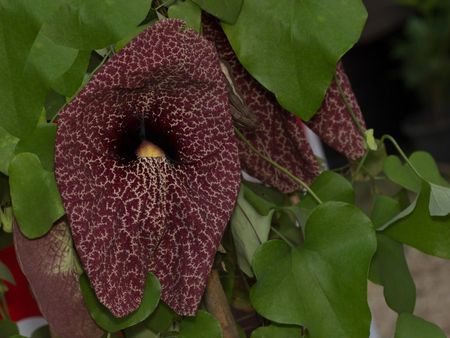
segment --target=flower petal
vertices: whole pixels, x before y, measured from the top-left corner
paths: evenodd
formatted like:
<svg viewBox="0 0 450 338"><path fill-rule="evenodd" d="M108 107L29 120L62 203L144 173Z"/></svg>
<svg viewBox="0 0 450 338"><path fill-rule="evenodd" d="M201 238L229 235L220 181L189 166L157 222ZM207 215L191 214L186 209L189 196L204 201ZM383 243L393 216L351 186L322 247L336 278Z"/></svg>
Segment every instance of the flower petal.
<svg viewBox="0 0 450 338"><path fill-rule="evenodd" d="M38 303L41 311L57 335L61 337L82 338L88 337L92 338L101 337L104 333L91 318L85 306L78 281L79 275L76 265L76 259L68 226L63 221L55 225L46 235L40 238L31 240L22 235L17 224L14 224L14 243L18 260L22 270L27 278Z"/></svg>
<svg viewBox="0 0 450 338"><path fill-rule="evenodd" d="M146 272L153 271L162 284L162 299L180 315L193 315L200 301L217 247L232 211L239 188L240 174L237 150L229 108L226 87L213 45L191 30L181 20L162 20L143 32L101 69L72 103L68 105L60 115L56 144L55 174L72 230L74 242L83 266L100 301L117 317L123 317L136 309L141 302ZM133 152L138 145L141 132L166 153L165 157L137 158Z"/></svg>
<svg viewBox="0 0 450 338"><path fill-rule="evenodd" d="M350 159L355 160L363 156L365 151L364 139L348 111L347 103L351 106L357 120L361 127L365 129L365 122L348 78L344 70L342 63L337 64L336 76L327 92L323 103L319 111L307 124L318 136L330 146ZM342 94L346 97L344 101Z"/></svg>
<svg viewBox="0 0 450 338"><path fill-rule="evenodd" d="M254 129L242 129L241 131L248 140L259 150L306 182L310 182L319 174L319 168L314 155L308 142L302 124L297 123L297 118L292 114L281 107L274 96L254 79L243 67L239 62L220 26L215 19L209 16L203 16L203 34L209 40L213 41L222 60L226 61L230 68L231 74L245 104L258 120L258 126ZM288 193L300 189L296 183L257 155L243 142L239 141L239 154L243 169L251 175L283 192Z"/></svg>

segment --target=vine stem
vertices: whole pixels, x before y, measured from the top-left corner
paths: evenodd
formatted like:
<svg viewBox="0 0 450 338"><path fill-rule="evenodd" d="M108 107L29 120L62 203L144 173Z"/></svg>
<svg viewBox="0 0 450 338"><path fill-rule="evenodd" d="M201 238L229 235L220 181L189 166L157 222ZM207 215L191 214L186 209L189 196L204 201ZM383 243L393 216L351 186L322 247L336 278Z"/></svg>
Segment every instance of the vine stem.
<svg viewBox="0 0 450 338"><path fill-rule="evenodd" d="M381 136L381 142L383 142L386 140L390 141L394 146L398 152L405 161L413 171L418 177L424 180L423 176L418 172L414 166L410 161L404 152L393 137L390 135L386 135L388 134Z"/></svg>
<svg viewBox="0 0 450 338"><path fill-rule="evenodd" d="M358 130L363 137L364 139L365 137L365 130L356 116L355 111L354 111L352 106L348 100L345 94L341 84L337 76L335 78L339 94L344 102L345 105L349 114Z"/></svg>
<svg viewBox="0 0 450 338"><path fill-rule="evenodd" d="M235 128L236 135L246 144L248 145L250 149L260 157L277 169L289 177L295 182L301 186L316 200L319 205L323 203L321 200L308 185L295 175L286 168L274 161L269 157L265 155L258 150L253 145L239 130L240 129Z"/></svg>

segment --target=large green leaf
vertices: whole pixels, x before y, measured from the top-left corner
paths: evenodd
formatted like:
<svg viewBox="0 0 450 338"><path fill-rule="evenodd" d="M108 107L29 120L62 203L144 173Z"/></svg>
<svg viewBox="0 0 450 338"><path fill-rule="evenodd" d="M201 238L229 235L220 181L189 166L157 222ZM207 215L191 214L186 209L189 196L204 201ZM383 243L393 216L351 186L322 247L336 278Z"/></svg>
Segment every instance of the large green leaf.
<svg viewBox="0 0 450 338"><path fill-rule="evenodd" d="M43 27L43 32L56 43L61 45L84 50L101 49L123 38L133 31L145 18L150 8L150 1L146 0L110 0L106 1L88 0L61 0L57 9Z"/></svg>
<svg viewBox="0 0 450 338"><path fill-rule="evenodd" d="M430 195L431 189L430 184L423 182L414 210L409 212L406 216L394 222L384 229L384 233L390 237L400 242L414 247L428 254L444 258L450 259L450 215L441 217L437 216L431 216L429 212Z"/></svg>
<svg viewBox="0 0 450 338"><path fill-rule="evenodd" d="M135 325L143 321L154 311L158 304L160 297L160 292L161 288L158 280L152 273L148 273L144 288L144 294L140 306L136 311L125 317L121 318L117 318L112 315L109 310L104 307L98 300L93 290L90 285L89 280L86 274L81 275L80 281L81 290L87 307L92 317L96 321L97 325L108 332L115 332Z"/></svg>
<svg viewBox="0 0 450 338"><path fill-rule="evenodd" d="M0 125L9 133L19 138L27 135L36 127L45 97L45 89L36 71L25 71L26 62L31 49L41 27L41 21L46 12L52 12L52 2L43 0L33 1L29 0L0 0L0 72L2 79L0 83Z"/></svg>
<svg viewBox="0 0 450 338"><path fill-rule="evenodd" d="M219 322L210 314L207 311L199 310L195 317L185 318L180 324L180 329L179 338L222 338L222 333Z"/></svg>
<svg viewBox="0 0 450 338"><path fill-rule="evenodd" d="M54 146L57 128L56 124L41 124L43 125L38 125L34 132L19 141L15 150L15 154L27 152L36 154L39 158L42 166L45 170L53 171L54 163Z"/></svg>
<svg viewBox="0 0 450 338"><path fill-rule="evenodd" d="M19 140L18 138L8 133L7 131L0 127L0 172L8 176L8 170L10 162L14 156L14 151Z"/></svg>
<svg viewBox="0 0 450 338"><path fill-rule="evenodd" d="M275 322L296 325L305 325L313 338L359 338L368 336L371 318L367 302L367 276L370 262L376 248L376 239L372 223L360 210L350 204L339 202L326 202L315 209L310 216L306 225L304 246L291 248L280 240L268 241L254 255L253 266L257 281L250 294L253 306L263 316Z"/></svg>
<svg viewBox="0 0 450 338"><path fill-rule="evenodd" d="M245 198L242 190L241 189L231 221L231 230L233 237L239 266L242 271L249 276L253 278L253 273L251 269L251 265L254 253L260 245L268 241L272 217L274 210L271 211L265 216L260 215L250 204Z"/></svg>
<svg viewBox="0 0 450 338"><path fill-rule="evenodd" d="M395 334L395 338L446 338L446 336L442 330L435 325L431 323L413 315L404 313L400 315L397 321L396 329Z"/></svg>
<svg viewBox="0 0 450 338"><path fill-rule="evenodd" d="M337 61L352 47L359 38L366 19L367 13L361 0L304 0L300 1L286 0L273 1L269 0L245 0L235 25L223 24L225 32L241 63L261 84L274 93L281 105L285 108L306 120L310 119L319 108L334 75Z"/></svg>
<svg viewBox="0 0 450 338"><path fill-rule="evenodd" d="M416 289L406 261L402 244L399 243L382 234L377 234L377 251L373 258L371 265L371 274L376 274L378 278L377 283L381 284L384 288L384 297L389 307L398 313L413 313L416 299Z"/></svg>
<svg viewBox="0 0 450 338"><path fill-rule="evenodd" d="M252 332L251 338L301 338L301 329L298 327L289 326L285 326L269 325L271 326L261 327Z"/></svg>
<svg viewBox="0 0 450 338"><path fill-rule="evenodd" d="M43 168L39 159L36 155L29 153L22 153L15 156L10 165L9 170L9 180L13 210L21 230L24 235L29 238L36 238L41 236L48 232L52 226L54 222L64 215L64 209L62 203L56 184L54 174L48 171Z"/></svg>
<svg viewBox="0 0 450 338"><path fill-rule="evenodd" d="M239 15L242 6L243 0L219 0L221 1L213 0L192 0L196 3L204 10L209 13L215 16L223 21L231 24L235 23Z"/></svg>
<svg viewBox="0 0 450 338"><path fill-rule="evenodd" d="M196 4L190 0L178 0L177 2L169 7L168 14L169 18L176 18L184 20L188 26L194 29L198 32L200 32L201 26L201 8Z"/></svg>

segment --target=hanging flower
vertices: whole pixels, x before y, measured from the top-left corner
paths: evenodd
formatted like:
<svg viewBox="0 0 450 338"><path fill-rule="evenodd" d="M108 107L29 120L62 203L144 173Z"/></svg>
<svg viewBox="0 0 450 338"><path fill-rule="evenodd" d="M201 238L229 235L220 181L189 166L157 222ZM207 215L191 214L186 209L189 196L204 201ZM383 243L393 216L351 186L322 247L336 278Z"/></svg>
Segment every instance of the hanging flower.
<svg viewBox="0 0 450 338"><path fill-rule="evenodd" d="M301 120L281 107L278 103L274 95L267 90L250 75L239 62L217 20L211 16L203 15L203 33L206 38L214 43L222 60L226 62L235 86L249 111L255 115L257 122L256 128L240 129L245 137L261 152L293 173L308 184L319 174L319 167L305 134L305 129ZM323 104L318 112L308 124L321 138L331 146L351 159L359 158L364 152L364 141L355 126L346 106L346 100L351 104L361 125L364 126L362 115L342 66L338 64L337 73L337 80L342 86L345 99L340 95L335 80L328 91ZM299 189L298 184L253 152L245 142L238 140L239 155L243 169L253 176L285 193L289 193Z"/></svg>
<svg viewBox="0 0 450 338"><path fill-rule="evenodd" d="M214 46L178 20L162 20L143 32L118 54L105 64L82 91L60 114L56 143L55 174L70 225L74 243L84 269L99 300L117 317L122 317L137 309L142 299L145 278L148 271L155 273L162 286L162 299L180 315L194 315L200 301L217 247L232 211L239 188L240 172L237 147L230 114L226 87Z"/></svg>

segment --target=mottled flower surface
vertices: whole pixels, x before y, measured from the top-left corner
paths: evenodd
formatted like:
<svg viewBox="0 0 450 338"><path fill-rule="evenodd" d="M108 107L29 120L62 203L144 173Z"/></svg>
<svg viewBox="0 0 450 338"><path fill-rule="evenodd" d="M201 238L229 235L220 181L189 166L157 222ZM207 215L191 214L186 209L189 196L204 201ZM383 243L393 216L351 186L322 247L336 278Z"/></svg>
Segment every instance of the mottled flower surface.
<svg viewBox="0 0 450 338"><path fill-rule="evenodd" d="M312 181L319 172L319 167L307 139L303 126L297 122L297 118L292 114L281 107L272 93L267 90L250 75L239 62L219 24L212 16L203 15L203 34L209 40L213 41L221 58L228 64L237 89L247 107L257 117L257 126L253 129L240 129L246 138L260 151L308 183ZM243 141L239 140L239 155L243 169L251 175L283 192L289 193L299 189L298 185L288 177L256 154Z"/></svg>
<svg viewBox="0 0 450 338"><path fill-rule="evenodd" d="M342 63L338 63L335 77L326 94L325 98L319 111L307 124L323 141L339 152L345 155L348 159L355 160L364 155L365 149L364 139L353 118L357 120L361 128L365 130L365 124L363 116L352 88L349 80L344 70ZM350 116L349 106L354 116Z"/></svg>
<svg viewBox="0 0 450 338"><path fill-rule="evenodd" d="M59 222L43 237L31 240L22 235L17 224L14 224L14 244L19 263L28 281L42 313L51 325L52 329L59 337L82 338L97 338L102 336L103 332L92 319L85 306L78 281L80 271L77 271L76 255L73 249L69 227L63 222Z"/></svg>
<svg viewBox="0 0 450 338"><path fill-rule="evenodd" d="M149 270L156 274L162 285L162 299L180 315L194 315L201 298L217 247L232 211L239 188L240 172L238 153L231 119L226 86L214 46L179 20L162 20L147 29L104 65L83 90L60 114L56 143L55 174L70 224L74 243L84 269L99 300L117 317L125 316L140 306L146 274ZM151 157L137 156L149 152L138 150L143 140L161 150L148 153L159 154Z"/></svg>

